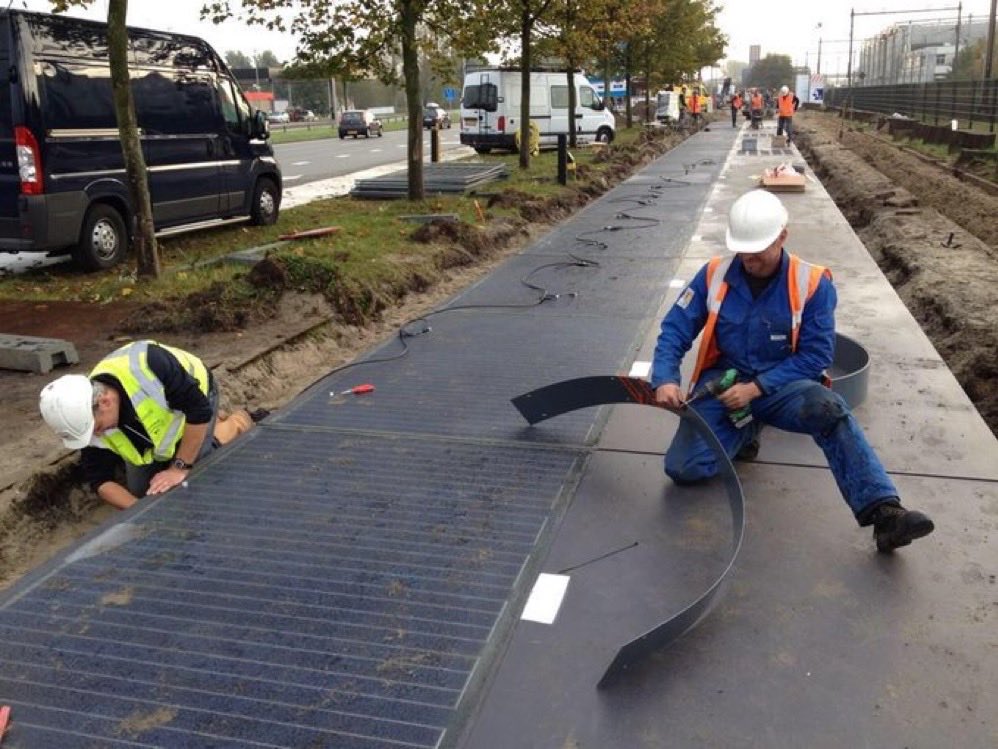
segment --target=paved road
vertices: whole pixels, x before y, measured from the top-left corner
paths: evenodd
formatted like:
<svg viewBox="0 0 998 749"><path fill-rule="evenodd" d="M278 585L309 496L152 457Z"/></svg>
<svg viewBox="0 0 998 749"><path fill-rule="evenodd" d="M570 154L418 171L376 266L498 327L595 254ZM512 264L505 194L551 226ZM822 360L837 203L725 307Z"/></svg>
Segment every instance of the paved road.
<svg viewBox="0 0 998 749"><path fill-rule="evenodd" d="M301 186L403 162L406 157L406 131L391 131L380 138L330 139L276 145L275 150L284 178L286 208L320 197L348 192L351 184L340 180L331 188L328 183L303 190ZM13 254L0 252L0 273L18 273L67 261L67 256L49 258L43 253L25 253ZM460 149L458 128L440 131L442 154ZM423 143L425 160L430 160L430 132L424 131Z"/></svg>
<svg viewBox="0 0 998 749"><path fill-rule="evenodd" d="M281 167L286 187L293 187L310 182L353 173L405 160L407 131L392 131L385 133L383 137L364 138L330 139L275 145L275 152ZM459 147L459 130L455 127L440 132L441 146L444 153ZM430 132L424 130L423 144L425 160L430 159Z"/></svg>

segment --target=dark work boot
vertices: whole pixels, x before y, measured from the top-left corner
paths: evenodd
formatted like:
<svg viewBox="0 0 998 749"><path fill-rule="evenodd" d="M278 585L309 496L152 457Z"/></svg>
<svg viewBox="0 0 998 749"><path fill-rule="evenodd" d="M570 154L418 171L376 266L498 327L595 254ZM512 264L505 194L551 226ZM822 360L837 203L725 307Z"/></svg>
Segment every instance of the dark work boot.
<svg viewBox="0 0 998 749"><path fill-rule="evenodd" d="M874 538L878 551L884 553L890 552L897 548L908 545L913 540L926 536L934 530L934 524L928 516L918 511L907 510L899 504L885 503L876 507L870 517L874 526Z"/></svg>
<svg viewBox="0 0 998 749"><path fill-rule="evenodd" d="M758 438L755 438L744 444L735 455L735 461L754 461L758 454L760 449L760 443Z"/></svg>

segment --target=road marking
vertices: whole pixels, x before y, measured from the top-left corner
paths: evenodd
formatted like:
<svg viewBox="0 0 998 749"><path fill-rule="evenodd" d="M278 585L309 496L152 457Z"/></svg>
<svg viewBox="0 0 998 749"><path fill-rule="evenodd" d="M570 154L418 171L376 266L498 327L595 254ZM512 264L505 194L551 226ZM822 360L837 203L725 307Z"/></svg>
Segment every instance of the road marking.
<svg viewBox="0 0 998 749"><path fill-rule="evenodd" d="M377 148L370 149L370 152L373 153L378 153L382 152L382 149L378 148Z"/></svg>
<svg viewBox="0 0 998 749"><path fill-rule="evenodd" d="M303 175L299 174L300 175L284 176L282 181L287 182L300 179Z"/></svg>
<svg viewBox="0 0 998 749"><path fill-rule="evenodd" d="M541 573L537 579L522 613L521 619L547 624L553 624L563 600L570 578L566 576L547 573Z"/></svg>
<svg viewBox="0 0 998 749"><path fill-rule="evenodd" d="M299 162L294 162L293 161L292 166L299 166L308 165L312 162L308 161L297 161Z"/></svg>
<svg viewBox="0 0 998 749"><path fill-rule="evenodd" d="M396 145L396 148L407 148L407 144L398 144L400 145Z"/></svg>
<svg viewBox="0 0 998 749"><path fill-rule="evenodd" d="M351 155L348 153L344 153L342 154L337 154L336 157L339 158L347 158Z"/></svg>

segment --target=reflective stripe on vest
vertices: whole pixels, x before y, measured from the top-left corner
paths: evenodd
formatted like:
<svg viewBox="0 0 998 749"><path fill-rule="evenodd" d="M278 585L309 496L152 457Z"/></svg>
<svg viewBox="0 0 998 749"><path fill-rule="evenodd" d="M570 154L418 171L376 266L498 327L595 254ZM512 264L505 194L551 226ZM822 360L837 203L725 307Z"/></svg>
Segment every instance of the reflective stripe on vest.
<svg viewBox="0 0 998 749"><path fill-rule="evenodd" d="M703 330L693 373L691 377L687 398L692 397L701 373L712 366L720 358L720 351L716 343L715 330L722 303L728 290L728 283L724 280L734 258L734 255L725 257L718 256L711 259L707 266L707 301L708 316ZM816 290L823 274L831 280L831 273L827 268L805 262L795 255L788 252L788 291L791 310L791 352L796 352L804 307Z"/></svg>
<svg viewBox="0 0 998 749"><path fill-rule="evenodd" d="M787 95L778 97L778 102L779 116L784 117L792 117L794 113L793 104L793 97L792 93Z"/></svg>
<svg viewBox="0 0 998 749"><path fill-rule="evenodd" d="M128 437L119 429L108 429L101 438L95 436L91 442L93 446L109 449L133 465L144 465L171 458L181 438L186 419L182 412L171 410L167 402L163 385L148 366L148 347L154 341L139 341L124 346L113 352L96 365L90 375L107 374L116 378L129 398L139 420L152 442L152 447L139 452ZM197 383L203 395L208 393L208 372L204 364L196 357L184 351L161 344L155 344L172 354Z"/></svg>

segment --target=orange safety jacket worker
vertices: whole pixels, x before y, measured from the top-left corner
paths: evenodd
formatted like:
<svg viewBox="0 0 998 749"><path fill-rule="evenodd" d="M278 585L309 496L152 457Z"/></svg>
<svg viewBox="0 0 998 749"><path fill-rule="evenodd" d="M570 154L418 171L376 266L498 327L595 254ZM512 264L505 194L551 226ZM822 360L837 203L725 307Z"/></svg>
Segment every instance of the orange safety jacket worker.
<svg viewBox="0 0 998 749"><path fill-rule="evenodd" d="M741 109L743 105L743 98L739 95L735 95L731 101L731 105L733 109Z"/></svg>
<svg viewBox="0 0 998 749"><path fill-rule="evenodd" d="M792 117L794 114L794 109L793 102L794 96L792 92L784 96L778 96L778 115L781 117Z"/></svg>
<svg viewBox="0 0 998 749"><path fill-rule="evenodd" d="M688 109L691 114L699 114L701 110L700 94L696 93L692 93L687 97Z"/></svg>
<svg viewBox="0 0 998 749"><path fill-rule="evenodd" d="M692 397L701 373L712 366L720 357L720 351L714 337L714 333L723 300L728 290L728 283L724 280L735 256L716 256L708 262L706 279L707 285L707 295L706 299L708 314L697 355L695 367L691 377L687 398ZM804 307L817 288L823 275L831 280L831 272L827 268L805 262L795 255L787 252L789 263L787 277L791 317L790 352L796 352Z"/></svg>
<svg viewBox="0 0 998 749"><path fill-rule="evenodd" d="M762 95L757 93L752 96L751 101L751 108L757 110L762 110L764 106L764 101Z"/></svg>

